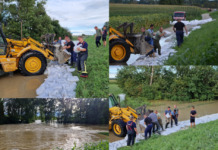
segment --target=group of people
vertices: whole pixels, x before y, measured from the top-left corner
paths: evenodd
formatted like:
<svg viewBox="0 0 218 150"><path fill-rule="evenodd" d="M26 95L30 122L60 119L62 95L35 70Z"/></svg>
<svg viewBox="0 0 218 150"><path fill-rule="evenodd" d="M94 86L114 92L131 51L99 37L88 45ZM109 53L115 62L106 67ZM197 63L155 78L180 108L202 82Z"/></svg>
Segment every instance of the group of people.
<svg viewBox="0 0 218 150"><path fill-rule="evenodd" d="M160 113L156 110L155 111L151 110L149 110L149 114L145 114L144 117L144 123L146 126L144 133L145 140L146 140L151 137L152 131L153 129L153 133L158 132L156 133L161 134L160 130L164 131L162 120ZM169 124L171 123L171 127L173 127L173 121L174 121L176 126L178 126L178 118L180 113L179 110L176 105L174 105L174 109L172 111L170 106L165 110L164 114L166 121L165 129L167 129ZM127 146L134 145L135 140L136 136L138 133L137 129L136 124L133 120L134 120L134 116L130 116L130 121L128 121L126 127L128 136L127 145ZM196 111L194 106L192 106L190 114L190 119L191 129L194 125L195 128L195 118L197 114L197 111Z"/></svg>
<svg viewBox="0 0 218 150"><path fill-rule="evenodd" d="M65 41L63 49L66 49L69 54L70 52L71 56L71 64L69 65L76 66L77 68L79 73L81 73L80 77L85 78L89 77L88 76L87 68L86 63L88 56L88 43L84 41L83 37L82 36L78 36L78 42L76 50L78 52L75 52L75 48L74 50L75 45L73 41L71 40L69 36L65 36ZM62 38L60 37L58 38L60 39L53 44L58 44L62 45Z"/></svg>
<svg viewBox="0 0 218 150"><path fill-rule="evenodd" d="M106 46L107 41L106 43L106 41L108 33L107 31L107 27L105 26L104 25L103 30L99 29L96 25L94 28L96 31L95 39L96 41L96 45L97 47L101 46L101 41L100 43L102 37L103 45L105 48Z"/></svg>
<svg viewBox="0 0 218 150"><path fill-rule="evenodd" d="M162 37L166 35L166 32L163 32L163 27L160 27L158 31L155 34L154 31L154 26L155 25L151 24L149 29L147 31L144 26L143 28L142 26L141 30L142 34L144 37L146 42L147 42L152 46L154 47L151 51L146 54L146 58L147 57L157 52L157 48L158 50L158 54L161 55L161 48L160 41ZM177 45L179 47L181 46L184 40L184 28L186 32L187 35L188 33L188 31L186 25L180 20L182 19L178 19L178 21L173 27L173 31L176 33Z"/></svg>

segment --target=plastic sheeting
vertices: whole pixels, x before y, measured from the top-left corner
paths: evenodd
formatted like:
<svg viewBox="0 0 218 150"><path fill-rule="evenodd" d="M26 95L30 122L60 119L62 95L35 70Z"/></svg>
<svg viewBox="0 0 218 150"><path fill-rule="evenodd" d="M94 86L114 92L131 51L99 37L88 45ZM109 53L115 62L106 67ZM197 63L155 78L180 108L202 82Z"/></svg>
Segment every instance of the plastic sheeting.
<svg viewBox="0 0 218 150"><path fill-rule="evenodd" d="M45 74L49 77L46 78L44 82L36 91L37 95L38 95L37 98L74 98L76 97L76 93L75 90L79 79L77 76L73 76L72 73L76 70L73 68L69 68L71 67L65 64L63 65L58 65L58 63L56 62L51 62L48 66L46 72L45 70Z"/></svg>
<svg viewBox="0 0 218 150"><path fill-rule="evenodd" d="M178 126L174 126L173 128L169 128L166 130L162 132L161 131L161 135L165 135L164 136L177 132L181 130L183 130L189 127L190 125L190 120L186 120L188 121L180 121L178 124ZM218 120L218 113L216 114L214 114L205 116L198 118L196 118L196 125L209 122L213 121ZM126 135L125 139L111 143L109 143L110 150L117 150L117 148L123 147L127 145L127 137ZM137 135L136 139L136 143L140 142L139 141L144 139L144 137L142 133L138 134L140 135ZM141 125L145 127L144 123L142 119L139 123Z"/></svg>

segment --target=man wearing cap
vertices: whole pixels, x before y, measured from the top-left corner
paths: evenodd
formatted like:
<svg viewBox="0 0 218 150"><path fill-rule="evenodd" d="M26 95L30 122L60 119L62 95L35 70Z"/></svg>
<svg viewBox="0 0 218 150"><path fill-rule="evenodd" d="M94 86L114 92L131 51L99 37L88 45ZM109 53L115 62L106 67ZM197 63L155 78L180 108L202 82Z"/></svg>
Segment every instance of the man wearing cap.
<svg viewBox="0 0 218 150"><path fill-rule="evenodd" d="M178 19L178 21L173 27L174 32L176 33L177 45L179 47L180 47L184 40L184 33L183 29L185 29L187 35L188 35L188 31L187 28L183 22L181 22L181 19Z"/></svg>
<svg viewBox="0 0 218 150"><path fill-rule="evenodd" d="M134 145L135 141L136 134L138 134L137 131L136 124L133 120L135 119L133 118L135 117L131 116L129 117L130 121L128 121L126 127L128 136L127 145L127 146Z"/></svg>

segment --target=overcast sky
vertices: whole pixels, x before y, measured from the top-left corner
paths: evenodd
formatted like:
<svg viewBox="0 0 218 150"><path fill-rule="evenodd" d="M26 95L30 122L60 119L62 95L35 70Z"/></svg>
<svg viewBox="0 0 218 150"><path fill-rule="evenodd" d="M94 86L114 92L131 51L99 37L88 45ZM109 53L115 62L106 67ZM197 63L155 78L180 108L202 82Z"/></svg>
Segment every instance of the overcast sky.
<svg viewBox="0 0 218 150"><path fill-rule="evenodd" d="M73 34L74 35L81 35L82 33L87 34L95 34L94 26L99 26L97 27L102 28L105 22L109 21L109 0L48 0L46 6L46 10L48 15L53 19L59 20L61 26L68 28Z"/></svg>

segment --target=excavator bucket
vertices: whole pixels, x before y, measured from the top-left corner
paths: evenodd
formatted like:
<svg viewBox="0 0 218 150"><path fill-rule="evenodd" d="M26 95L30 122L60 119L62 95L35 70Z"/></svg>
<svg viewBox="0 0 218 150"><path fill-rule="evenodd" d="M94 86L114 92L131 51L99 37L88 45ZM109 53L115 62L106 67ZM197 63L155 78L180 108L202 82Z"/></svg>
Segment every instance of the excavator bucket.
<svg viewBox="0 0 218 150"><path fill-rule="evenodd" d="M0 63L2 66L4 72L12 72L17 70L18 69L16 63L16 58L0 58Z"/></svg>

